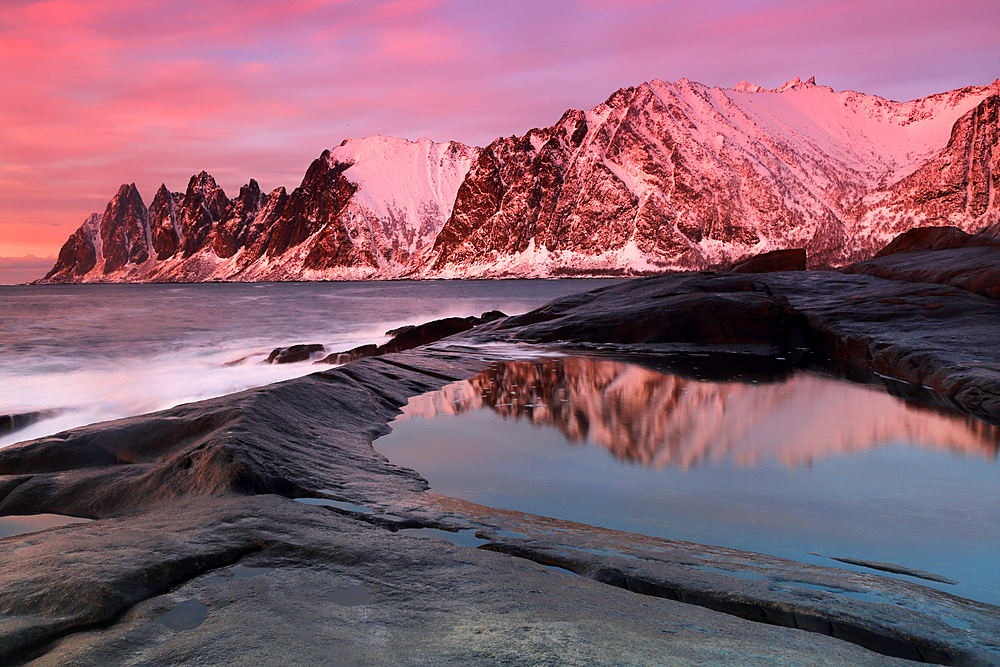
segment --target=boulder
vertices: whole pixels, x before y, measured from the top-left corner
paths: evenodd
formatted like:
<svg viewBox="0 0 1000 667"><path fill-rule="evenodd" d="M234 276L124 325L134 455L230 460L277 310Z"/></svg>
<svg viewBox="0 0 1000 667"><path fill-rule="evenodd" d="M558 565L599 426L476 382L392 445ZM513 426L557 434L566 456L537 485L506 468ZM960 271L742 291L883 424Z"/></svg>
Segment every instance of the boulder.
<svg viewBox="0 0 1000 667"><path fill-rule="evenodd" d="M325 351L325 347L321 344L298 344L287 347L281 347L273 349L266 362L280 364L298 362L308 360L313 353Z"/></svg>
<svg viewBox="0 0 1000 667"><path fill-rule="evenodd" d="M956 227L948 226L937 226L911 229L901 234L874 255L875 259L896 254L914 252L925 250L944 250L957 248L978 247L1000 247L1000 241L981 234L969 234Z"/></svg>
<svg viewBox="0 0 1000 667"><path fill-rule="evenodd" d="M549 343L558 342L643 345L677 343L711 345L721 349L735 346L748 347L766 353L797 347L801 341L801 325L799 316L783 297L773 295L764 282L751 276L712 272L698 272L660 276L636 280L582 294L565 297L524 315L510 318L493 326L490 331L509 331L515 340Z"/></svg>
<svg viewBox="0 0 1000 667"><path fill-rule="evenodd" d="M740 273L759 273L783 271L806 271L807 254L805 249L798 248L796 249L786 249L771 251L754 256L737 263L727 270Z"/></svg>

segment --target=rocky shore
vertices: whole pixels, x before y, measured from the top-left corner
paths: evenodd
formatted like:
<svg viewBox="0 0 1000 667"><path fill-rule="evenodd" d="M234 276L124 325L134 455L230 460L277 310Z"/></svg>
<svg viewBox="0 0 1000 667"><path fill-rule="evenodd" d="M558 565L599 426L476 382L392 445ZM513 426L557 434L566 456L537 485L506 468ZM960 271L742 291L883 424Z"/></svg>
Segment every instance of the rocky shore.
<svg viewBox="0 0 1000 667"><path fill-rule="evenodd" d="M710 354L715 363L697 373L730 378L776 375L807 366L885 387L910 401L962 411L990 428L1000 424L1000 304L995 299L997 245L945 231L900 243L878 258L840 271L782 271L681 273L640 279L558 300L525 315L476 321L477 326L414 349L387 350L296 379L148 415L88 426L0 450L0 515L59 513L96 520L0 540L0 663L40 665L90 664L625 665L1000 665L1000 608L887 576L883 567L864 573L722 548L640 536L481 506L431 493L420 473L389 462L370 446L410 398L472 376L513 350L551 346L690 372L689 353Z"/></svg>

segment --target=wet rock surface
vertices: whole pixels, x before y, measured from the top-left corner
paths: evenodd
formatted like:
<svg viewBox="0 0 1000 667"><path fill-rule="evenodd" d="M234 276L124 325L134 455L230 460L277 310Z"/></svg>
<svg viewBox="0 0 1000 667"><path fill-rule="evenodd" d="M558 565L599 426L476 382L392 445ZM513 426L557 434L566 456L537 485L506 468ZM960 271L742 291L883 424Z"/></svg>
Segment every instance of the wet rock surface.
<svg viewBox="0 0 1000 667"><path fill-rule="evenodd" d="M909 664L829 637L757 623L695 605L635 593L493 550L458 547L437 539L411 536L340 513L272 496L205 499L106 521L102 528L51 531L45 538L10 540L0 559L4 565L2 658L10 664L235 664L249 656L261 664L442 664L574 664L684 665L693 664L793 665L804 664L873 665ZM65 550L72 545L78 564L75 577L65 577ZM55 586L42 586L38 580L58 576Z"/></svg>
<svg viewBox="0 0 1000 667"><path fill-rule="evenodd" d="M53 409L0 415L0 436L9 434L22 429L41 420L52 418L62 414L65 410Z"/></svg>
<svg viewBox="0 0 1000 667"><path fill-rule="evenodd" d="M498 310L484 312L481 316L457 317L444 318L418 325L408 325L386 332L393 337L390 341L378 346L371 344L360 346L344 352L334 353L316 363L342 364L366 357L379 356L404 351L435 342L453 335L467 331L479 325L507 317L504 313Z"/></svg>
<svg viewBox="0 0 1000 667"><path fill-rule="evenodd" d="M297 344L287 347L282 347L276 348L268 355L267 362L276 364L293 363L307 360L315 353L319 353L325 351L325 347L321 344Z"/></svg>
<svg viewBox="0 0 1000 667"><path fill-rule="evenodd" d="M0 540L0 661L12 664L231 664L251 655L261 664L528 664L787 665L1000 664L1000 609L874 572L860 573L716 547L652 538L486 507L429 493L420 473L391 463L370 447L409 398L476 375L501 353L497 343L558 343L604 355L647 360L681 359L689 351L714 351L747 374L818 362L859 380L880 382L916 402L950 405L987 422L1000 423L1000 302L955 286L854 274L799 271L751 274L701 272L643 279L561 299L525 315L482 323L436 343L360 359L310 376L129 419L83 427L0 450L0 514L53 512L99 519L95 521ZM479 549L404 531L411 527L476 533Z"/></svg>

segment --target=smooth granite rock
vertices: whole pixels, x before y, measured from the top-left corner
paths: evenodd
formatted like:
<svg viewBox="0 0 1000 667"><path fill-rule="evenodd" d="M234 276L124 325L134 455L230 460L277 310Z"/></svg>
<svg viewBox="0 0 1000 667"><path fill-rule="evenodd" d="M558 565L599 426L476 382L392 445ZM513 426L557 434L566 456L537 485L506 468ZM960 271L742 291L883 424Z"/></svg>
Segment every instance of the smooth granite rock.
<svg viewBox="0 0 1000 667"><path fill-rule="evenodd" d="M386 332L394 337L382 345L363 345L344 352L332 354L315 363L342 364L362 358L387 354L413 349L471 329L476 326L507 317L499 310L485 312L479 317L452 317L436 320L419 325L408 325Z"/></svg>
<svg viewBox="0 0 1000 667"><path fill-rule="evenodd" d="M0 593L0 658L5 664L58 665L162 664L183 665L687 665L820 665L871 666L911 664L823 635L754 622L699 606L633 592L496 551L455 546L439 539L413 537L343 515L274 496L204 499L68 529L6 540L0 558L4 571Z"/></svg>

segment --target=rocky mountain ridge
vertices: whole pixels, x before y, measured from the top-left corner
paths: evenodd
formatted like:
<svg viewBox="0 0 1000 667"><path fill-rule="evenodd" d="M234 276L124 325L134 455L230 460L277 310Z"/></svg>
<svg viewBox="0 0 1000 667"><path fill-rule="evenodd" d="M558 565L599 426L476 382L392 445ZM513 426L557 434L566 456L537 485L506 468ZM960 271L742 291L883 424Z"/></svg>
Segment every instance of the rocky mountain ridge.
<svg viewBox="0 0 1000 667"><path fill-rule="evenodd" d="M42 282L191 282L221 280L254 281L305 279L369 278L381 270L389 275L410 268L413 256L435 237L450 213L455 191L479 150L454 142L435 144L424 138L416 142L386 137L371 137L360 140L345 140L340 146L326 151L310 165L299 187L289 193L283 186L266 195L252 178L232 201L206 171L192 176L184 193L171 192L162 185L147 210L134 184L123 185L102 215L93 214L62 248L55 266Z"/></svg>
<svg viewBox="0 0 1000 667"><path fill-rule="evenodd" d="M713 88L684 79L670 84L656 80L618 91L591 111L569 110L552 126L497 140L485 148L377 136L346 141L315 159L295 191L279 188L266 195L252 179L232 201L205 171L192 177L184 194L161 187L147 209L134 185L123 185L102 215L92 215L65 243L53 268L41 282L121 282L533 277L632 275L721 266L761 252L790 247L807 248L812 266L835 266L867 257L906 228L947 224L970 232L1000 222L997 114L1000 107L1000 80L901 103L796 79L773 91L744 82L731 89Z"/></svg>

